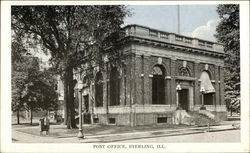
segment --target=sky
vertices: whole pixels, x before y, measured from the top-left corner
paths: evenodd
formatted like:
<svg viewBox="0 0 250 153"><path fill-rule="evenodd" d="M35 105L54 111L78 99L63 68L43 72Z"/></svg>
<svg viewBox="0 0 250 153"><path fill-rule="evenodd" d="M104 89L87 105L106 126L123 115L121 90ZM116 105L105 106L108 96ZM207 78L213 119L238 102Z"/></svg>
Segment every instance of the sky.
<svg viewBox="0 0 250 153"><path fill-rule="evenodd" d="M180 5L180 33L187 36L199 38L212 41L216 41L213 35L215 34L215 29L219 21L219 17L216 11L216 5ZM169 32L177 33L177 5L129 5L128 8L132 11L132 16L125 19L125 25L130 24L137 24L147 26L152 28L161 30Z"/></svg>

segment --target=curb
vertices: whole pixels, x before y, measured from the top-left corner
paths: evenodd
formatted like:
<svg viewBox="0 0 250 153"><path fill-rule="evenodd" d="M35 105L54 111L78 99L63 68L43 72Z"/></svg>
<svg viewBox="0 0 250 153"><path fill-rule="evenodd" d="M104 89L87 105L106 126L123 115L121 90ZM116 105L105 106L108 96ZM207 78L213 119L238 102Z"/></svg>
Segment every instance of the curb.
<svg viewBox="0 0 250 153"><path fill-rule="evenodd" d="M126 136L130 135L143 134L141 135L146 134L151 134L159 132L161 133L174 132L184 131L191 130L205 130L209 127L205 126L207 127L202 126L204 127L198 127L188 128L174 129L166 130L162 130L146 131L140 131L136 132L124 133L108 134L101 134L93 135L87 134L83 136L87 137L86 136L90 138L99 138L104 137L117 136L121 136L126 135ZM214 128L218 128L218 126L210 126L210 129ZM231 127L224 128L226 129L230 129L233 127L229 126ZM63 138L59 136L58 136L57 138ZM219 129L222 130L223 132L223 129ZM228 126L227 124L226 126Z"/></svg>
<svg viewBox="0 0 250 153"><path fill-rule="evenodd" d="M101 134L97 135L89 134L85 134L85 139L90 138L90 139L95 138L100 138L111 137L109 138L116 137L120 137L120 138L124 136L133 137L144 138L157 137L168 136L176 135L176 134L173 135L173 133L179 133L177 135L184 135L191 134L207 132L226 131L229 130L236 130L237 128L231 126L233 125L222 125L220 126L210 126L210 130L208 131L207 131L208 127L200 127L184 128L176 129L160 130L146 131L142 131L126 133L107 134ZM46 138L69 138L76 138L76 136L72 136L53 136L43 137ZM31 136L38 137L42 137L40 136L31 134L20 131L13 129L14 130ZM128 138L131 139L133 138ZM183 132L184 130L184 134ZM188 131L190 132L187 132Z"/></svg>
<svg viewBox="0 0 250 153"><path fill-rule="evenodd" d="M80 140L78 140L82 143L100 143L100 142L104 143L115 142L129 140L143 139L148 138L167 137L165 136L176 136L185 135L196 134L208 132L217 132L221 131L238 130L234 128L228 128L226 129L211 129L208 131L200 129L200 131L192 131L185 133L175 133L179 131L177 131L174 133L163 133L160 135L153 135L149 136L154 132L150 132L149 131L148 136L139 136L135 134L133 136L135 137L125 138L119 137L121 135L114 135L118 137L120 138L116 139L112 139L112 136L108 136L112 140L96 140L96 139L91 141L91 139L95 138L99 138L97 136L95 137L88 137L84 139Z"/></svg>

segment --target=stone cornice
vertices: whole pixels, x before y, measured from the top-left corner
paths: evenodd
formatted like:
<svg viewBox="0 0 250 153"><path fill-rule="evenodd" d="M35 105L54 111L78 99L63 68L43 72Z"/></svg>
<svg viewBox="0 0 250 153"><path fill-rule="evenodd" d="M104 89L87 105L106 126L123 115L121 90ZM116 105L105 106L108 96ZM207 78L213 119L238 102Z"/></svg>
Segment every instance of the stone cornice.
<svg viewBox="0 0 250 153"><path fill-rule="evenodd" d="M200 49L188 46L181 45L177 44L173 44L165 42L150 39L139 37L141 36L126 36L121 40L123 43L128 42L142 44L150 45L156 47L172 49L177 51L189 53L200 54L208 56L211 56L220 58L224 58L225 56L225 54L224 53L216 52L204 49Z"/></svg>
<svg viewBox="0 0 250 153"><path fill-rule="evenodd" d="M140 25L132 24L133 25L128 25L123 28L125 33L124 37L120 39L120 45L128 45L132 44L132 46L136 43L149 45L153 47L168 48L177 52L183 52L195 54L199 54L221 58L225 57L223 45L219 43L201 39L189 37L182 35L168 32L159 30L144 26Z"/></svg>

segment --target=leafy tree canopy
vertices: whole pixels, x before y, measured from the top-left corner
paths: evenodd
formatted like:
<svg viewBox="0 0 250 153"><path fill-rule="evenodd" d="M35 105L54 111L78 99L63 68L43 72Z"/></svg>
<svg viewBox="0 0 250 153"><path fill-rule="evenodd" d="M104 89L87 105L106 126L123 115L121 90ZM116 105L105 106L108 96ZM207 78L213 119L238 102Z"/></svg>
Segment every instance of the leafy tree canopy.
<svg viewBox="0 0 250 153"><path fill-rule="evenodd" d="M51 56L50 61L55 71L62 76L64 84L64 99L66 106L66 112L67 118L65 118L68 128L76 127L74 120L74 109L73 94L74 90L73 77L73 69L78 68L82 64L90 63L87 65L91 65L94 63L100 63L102 66L102 54L111 46L115 46L115 43L122 33L121 31L121 27L124 17L128 15L129 13L125 6L113 5L87 5L83 6L12 6L11 23L12 21L12 29L15 33L16 37L26 38L26 44L32 47L36 47L38 44L41 45L44 52L49 52Z"/></svg>
<svg viewBox="0 0 250 153"><path fill-rule="evenodd" d="M101 56L99 54L106 48L113 45L115 41L119 38L120 30L123 23L123 18L129 13L126 10L125 6L112 6L108 5L96 6L89 6L12 6L12 28L20 34L17 36L28 37L30 45L38 44L42 44L44 51L49 50L51 55L50 61L59 73L63 72L69 65L74 68L79 66L79 64L84 63L92 58L94 61ZM90 55L86 58L83 58L86 54Z"/></svg>
<svg viewBox="0 0 250 153"><path fill-rule="evenodd" d="M224 5L218 5L217 10L218 13L220 18L220 22L216 29L217 33L215 36L219 42L223 44L225 48L226 57L225 58L225 100L227 104L228 108L232 106L239 108L240 100L240 46L240 39L239 12L239 5L233 4L226 4Z"/></svg>

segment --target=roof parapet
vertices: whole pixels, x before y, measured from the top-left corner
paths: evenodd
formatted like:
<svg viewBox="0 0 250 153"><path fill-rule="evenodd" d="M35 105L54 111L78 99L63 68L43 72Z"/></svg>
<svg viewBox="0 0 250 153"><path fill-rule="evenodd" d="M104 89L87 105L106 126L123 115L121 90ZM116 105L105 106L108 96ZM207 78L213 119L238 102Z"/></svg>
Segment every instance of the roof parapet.
<svg viewBox="0 0 250 153"><path fill-rule="evenodd" d="M155 29L144 26L133 24L132 25L128 25L124 27L124 29L127 37L128 36L134 36L147 39L163 42L172 44L190 47L199 49L203 50L207 50L220 53L224 53L224 49L223 45L215 42L204 40L196 38L189 37L173 33L171 33Z"/></svg>

